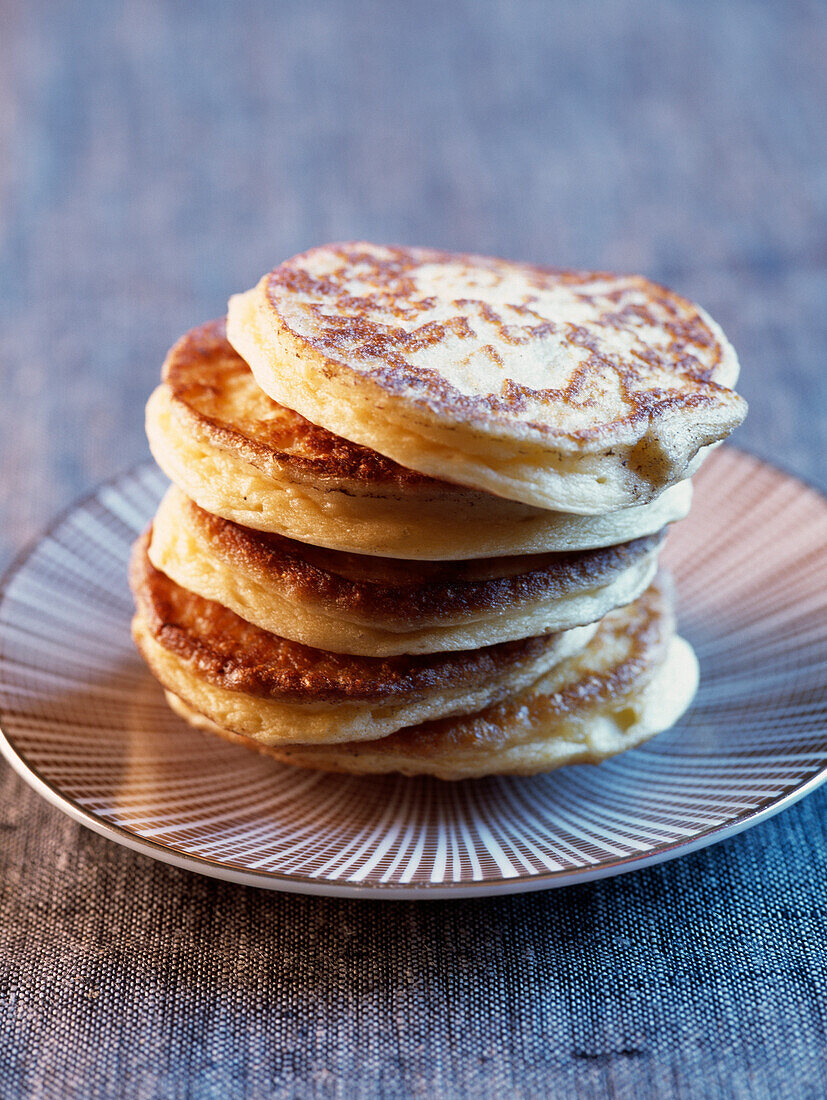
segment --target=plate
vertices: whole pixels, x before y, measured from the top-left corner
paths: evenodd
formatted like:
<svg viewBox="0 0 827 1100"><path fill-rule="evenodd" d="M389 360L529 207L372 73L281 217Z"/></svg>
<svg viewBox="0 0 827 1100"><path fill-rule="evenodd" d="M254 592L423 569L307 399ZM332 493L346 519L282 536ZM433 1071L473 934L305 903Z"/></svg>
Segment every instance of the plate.
<svg viewBox="0 0 827 1100"><path fill-rule="evenodd" d="M0 746L14 769L46 799L84 825L134 850L190 870L249 885L296 892L346 896L451 897L518 892L585 881L647 866L724 839L788 806L827 778L827 557L827 502L821 494L764 462L732 448L720 448L699 471L692 514L671 531L664 556L677 580L681 633L694 644L701 664L701 689L681 725L614 759L531 778L494 778L456 783L398 777L345 777L295 769L191 729L169 711L159 688L134 650L129 633L132 604L125 577L130 544L152 515L167 482L149 463L103 486L64 515L6 575L0 605Z"/></svg>

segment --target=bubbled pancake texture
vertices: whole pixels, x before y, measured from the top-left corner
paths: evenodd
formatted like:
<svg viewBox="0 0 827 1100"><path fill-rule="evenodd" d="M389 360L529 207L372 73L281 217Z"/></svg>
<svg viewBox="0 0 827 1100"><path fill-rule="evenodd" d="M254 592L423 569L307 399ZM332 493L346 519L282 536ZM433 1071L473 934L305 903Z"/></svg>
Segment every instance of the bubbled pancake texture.
<svg viewBox="0 0 827 1100"><path fill-rule="evenodd" d="M281 265L251 290L230 299L227 332L231 343L250 364L258 382L271 396L339 435L369 447L414 470L535 507L592 515L649 501L693 472L708 447L725 438L744 417L746 404L730 387L738 376L738 359L717 325L699 307L641 277L552 270L476 256L355 244L316 248Z"/></svg>
<svg viewBox="0 0 827 1100"><path fill-rule="evenodd" d="M531 773L620 753L676 722L694 694L698 668L690 647L675 634L670 586L656 571L665 525L685 516L691 495L684 477L704 448L724 437L744 414L743 402L730 388L738 374L737 358L717 325L692 303L639 277L551 270L475 256L357 244L326 246L288 261L230 304L230 340L223 320L201 325L173 346L148 407L147 428L154 455L175 483L133 552L130 580L137 604L133 636L176 711L194 725L300 766L345 772L427 774L446 779ZM418 443L439 460L401 463L390 448L367 446L349 429L367 423L371 441L398 430L415 459ZM644 439L649 449L633 471L626 460ZM485 467L489 448L491 478L476 482L472 470ZM548 475L549 492L523 491ZM549 507L550 499L573 500L570 511ZM614 479L602 475L606 462L623 469Z"/></svg>
<svg viewBox="0 0 827 1100"><path fill-rule="evenodd" d="M279 320L308 346L351 373L366 376L390 394L427 406L438 415L454 421L471 421L510 433L524 427L552 438L561 445L606 446L624 427L648 420L656 407L693 408L737 403L736 396L718 387L733 382L738 370L733 352L717 325L690 302L642 277L553 270L478 256L465 256L425 249L384 248L366 244L319 247L278 267L267 280L268 297Z"/></svg>

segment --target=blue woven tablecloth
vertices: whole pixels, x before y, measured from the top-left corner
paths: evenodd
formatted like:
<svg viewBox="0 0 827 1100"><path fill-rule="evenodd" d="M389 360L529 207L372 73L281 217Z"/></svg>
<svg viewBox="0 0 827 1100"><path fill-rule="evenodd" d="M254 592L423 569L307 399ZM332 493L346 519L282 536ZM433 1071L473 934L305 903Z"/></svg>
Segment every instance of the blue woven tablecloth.
<svg viewBox="0 0 827 1100"><path fill-rule="evenodd" d="M2 848L0 1095L107 1100L111 1098L408 1097L602 1097L818 1098L827 1095L826 790L822 789L786 812L741 836L660 867L601 882L512 898L451 902L356 902L271 894L197 877L126 852L81 829L69 850L54 844L59 815L45 806L4 836L17 842Z"/></svg>

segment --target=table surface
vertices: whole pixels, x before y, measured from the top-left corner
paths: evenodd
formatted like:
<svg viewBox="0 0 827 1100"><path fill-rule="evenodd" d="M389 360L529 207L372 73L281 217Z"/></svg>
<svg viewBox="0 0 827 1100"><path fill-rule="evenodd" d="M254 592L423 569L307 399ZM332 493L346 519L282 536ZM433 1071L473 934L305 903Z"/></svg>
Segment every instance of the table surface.
<svg viewBox="0 0 827 1100"><path fill-rule="evenodd" d="M664 0L339 2L65 4L6 0L0 11L0 565L78 494L147 455L141 412L167 346L186 328L223 312L225 300L287 255L328 239L359 238L454 247L564 265L641 271L706 304L739 349L750 413L737 441L813 481L824 483L827 296L827 9L816 3L674 3ZM618 879L538 895L458 903L359 903L269 894L195 877L113 846L48 807L4 766L0 778L0 1095L71 1098L363 1096L820 1097L827 1093L825 900L827 789L741 837L660 867Z"/></svg>

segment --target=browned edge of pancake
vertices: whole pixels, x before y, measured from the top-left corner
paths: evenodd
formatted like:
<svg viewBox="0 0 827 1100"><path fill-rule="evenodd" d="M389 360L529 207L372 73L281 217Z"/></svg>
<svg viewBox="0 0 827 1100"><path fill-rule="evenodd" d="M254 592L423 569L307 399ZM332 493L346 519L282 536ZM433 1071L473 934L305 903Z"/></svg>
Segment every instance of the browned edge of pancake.
<svg viewBox="0 0 827 1100"><path fill-rule="evenodd" d="M365 755L396 755L422 760L447 759L458 752L495 752L535 738L518 732L536 723L561 721L582 716L584 711L612 706L620 710L633 692L643 689L662 664L675 629L669 577L661 573L641 597L622 611L608 614L583 652L562 662L557 671L572 670L573 679L556 691L543 695L531 687L475 713L430 720L369 742L341 742L331 745L290 745L268 746L208 721L207 726L230 741L285 762L327 771L348 773L349 769L343 764L337 765L336 758ZM589 651L598 652L620 631L630 644L628 653L615 665L605 670L588 670Z"/></svg>
<svg viewBox="0 0 827 1100"><path fill-rule="evenodd" d="M466 651L380 658L346 655L315 649L274 635L243 620L229 609L185 590L152 566L147 554L152 527L137 539L130 558L129 579L138 612L154 640L187 664L193 674L220 688L291 703L399 702L426 693L484 685L503 673L537 657L556 639L557 635L539 636Z"/></svg>
<svg viewBox="0 0 827 1100"><path fill-rule="evenodd" d="M438 755L444 752L484 746L494 749L506 742L517 711L527 708L528 721L532 723L576 718L584 710L619 704L633 691L645 686L663 662L675 627L670 578L661 572L646 591L634 603L605 616L587 647L564 663L570 667L585 666L590 652L598 653L611 637L621 634L630 647L619 663L605 670L591 670L553 694L533 693L530 687L473 715L435 720L397 731L378 742L390 751L409 750L415 746L418 754L424 756Z"/></svg>
<svg viewBox="0 0 827 1100"><path fill-rule="evenodd" d="M412 471L369 449L341 438L272 400L261 391L261 403L268 408L268 416L245 425L228 421L218 414L222 400L229 400L233 379L241 375L253 377L250 368L227 341L225 318L205 323L189 331L170 348L162 369L162 381L167 385L175 408L199 434L219 449L230 452L264 472L279 474L286 470L298 476L319 482L340 481L363 485L367 493L372 485L426 491L431 495L449 493L470 494L475 492Z"/></svg>
<svg viewBox="0 0 827 1100"><path fill-rule="evenodd" d="M665 530L618 545L589 550L454 561L427 562L375 557L314 547L279 535L254 531L209 513L181 494L179 498L189 521L208 544L211 552L231 568L253 574L261 583L285 585L298 600L309 599L323 604L334 613L410 623L429 622L477 611L495 611L592 590L606 585L659 547L665 536Z"/></svg>

